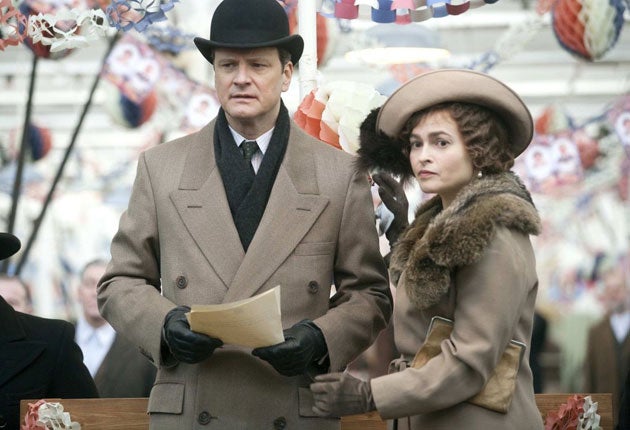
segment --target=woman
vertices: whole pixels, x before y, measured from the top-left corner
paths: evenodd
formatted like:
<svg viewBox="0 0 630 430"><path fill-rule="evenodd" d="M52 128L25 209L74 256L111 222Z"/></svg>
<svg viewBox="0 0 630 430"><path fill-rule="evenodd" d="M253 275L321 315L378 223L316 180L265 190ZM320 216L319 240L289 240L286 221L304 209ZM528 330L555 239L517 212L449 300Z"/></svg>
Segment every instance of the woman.
<svg viewBox="0 0 630 430"><path fill-rule="evenodd" d="M390 365L392 373L364 382L345 373L320 375L311 386L315 401L314 411L321 416L341 416L377 410L383 419L393 419L394 429L543 429L542 419L536 405L531 372L526 353L516 363L513 388L501 392L509 397L507 410L499 412L471 403L471 399L483 390L512 339L529 346L538 284L534 255L529 236L539 232L540 220L528 192L518 177L509 171L516 157L526 148L532 138L533 126L531 115L522 100L504 84L486 74L465 70L440 70L421 75L409 81L392 94L380 109L372 112L361 125L360 167L370 171L385 171L402 177L403 181L416 178L423 192L436 195L418 208L414 221L402 233L393 248L390 266L392 281L397 285L394 319L396 345L402 356ZM451 334L439 343L438 354L421 367L411 367L414 357L425 341L432 318L437 316L454 321ZM382 185L392 184L376 176Z"/></svg>

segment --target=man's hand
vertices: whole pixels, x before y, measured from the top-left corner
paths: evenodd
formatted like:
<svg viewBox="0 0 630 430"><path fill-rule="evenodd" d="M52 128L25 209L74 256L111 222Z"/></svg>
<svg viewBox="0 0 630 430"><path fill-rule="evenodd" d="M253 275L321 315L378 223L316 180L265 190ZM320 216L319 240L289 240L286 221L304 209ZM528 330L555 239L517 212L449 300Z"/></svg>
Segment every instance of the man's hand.
<svg viewBox="0 0 630 430"><path fill-rule="evenodd" d="M356 378L346 373L334 373L321 375L315 377L315 382L309 386L314 397L314 403L313 412L319 416L326 417L337 417L367 413L376 409L373 398L370 383Z"/></svg>
<svg viewBox="0 0 630 430"><path fill-rule="evenodd" d="M401 183L388 174L384 173L376 173L371 177L378 186L378 192L381 199L389 211L393 213L394 219L385 234L391 246L397 241L400 235L408 227L408 214L409 206L407 198Z"/></svg>
<svg viewBox="0 0 630 430"><path fill-rule="evenodd" d="M185 314L190 311L190 307L186 306L178 306L170 311L165 317L162 336L171 353L178 361L192 364L200 362L211 356L215 349L223 345L223 342L219 339L202 334L196 333L191 330Z"/></svg>
<svg viewBox="0 0 630 430"><path fill-rule="evenodd" d="M309 367L318 360L322 359L327 353L327 348L324 337L319 328L310 321L303 320L283 332L285 338L285 342L270 346L257 348L252 351L253 355L262 359L268 362L281 374L287 376L295 376L305 373Z"/></svg>

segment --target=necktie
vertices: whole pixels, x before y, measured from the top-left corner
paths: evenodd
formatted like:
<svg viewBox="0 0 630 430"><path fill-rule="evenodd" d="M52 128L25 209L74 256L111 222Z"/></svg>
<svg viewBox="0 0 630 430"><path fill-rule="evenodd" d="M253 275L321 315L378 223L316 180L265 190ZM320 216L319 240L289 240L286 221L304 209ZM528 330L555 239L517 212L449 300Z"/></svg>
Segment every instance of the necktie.
<svg viewBox="0 0 630 430"><path fill-rule="evenodd" d="M241 150L243 154L245 160L249 165L253 172L254 170L253 166L251 163L252 157L259 149L256 141L250 141L244 140L241 145Z"/></svg>

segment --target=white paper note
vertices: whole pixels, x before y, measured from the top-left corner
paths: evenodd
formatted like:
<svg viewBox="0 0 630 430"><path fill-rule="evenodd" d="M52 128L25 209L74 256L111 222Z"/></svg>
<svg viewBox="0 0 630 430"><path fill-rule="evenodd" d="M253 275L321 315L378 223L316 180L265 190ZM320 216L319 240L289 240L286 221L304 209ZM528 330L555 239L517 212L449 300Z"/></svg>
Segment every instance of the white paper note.
<svg viewBox="0 0 630 430"><path fill-rule="evenodd" d="M193 305L190 312L186 314L192 330L199 333L203 333L222 340L224 344L234 344L253 348L273 345L284 341L281 319L280 285L253 297L234 302L214 305Z"/></svg>

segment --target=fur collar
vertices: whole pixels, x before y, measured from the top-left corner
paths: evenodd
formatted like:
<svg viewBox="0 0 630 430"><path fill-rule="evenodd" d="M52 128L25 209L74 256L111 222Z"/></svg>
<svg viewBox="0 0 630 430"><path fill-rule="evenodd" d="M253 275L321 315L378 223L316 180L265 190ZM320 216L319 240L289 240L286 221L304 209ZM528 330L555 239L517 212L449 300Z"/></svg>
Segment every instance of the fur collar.
<svg viewBox="0 0 630 430"><path fill-rule="evenodd" d="M494 234L495 226L500 225L523 233L537 235L540 230L540 220L529 193L518 177L511 172L475 179L461 191L451 205L443 211L439 195L421 205L416 214L416 218L403 234L393 251L390 266L391 278L398 287L403 286L412 303L420 309L425 309L438 303L443 295L447 293L451 282L451 273L458 267L471 264L479 260Z"/></svg>

